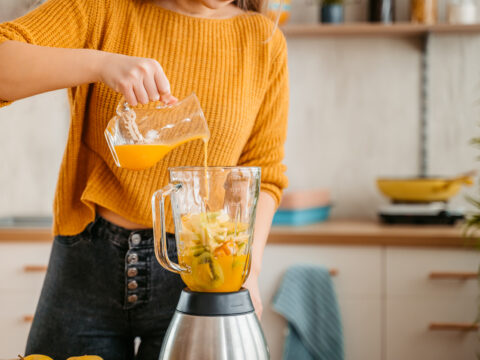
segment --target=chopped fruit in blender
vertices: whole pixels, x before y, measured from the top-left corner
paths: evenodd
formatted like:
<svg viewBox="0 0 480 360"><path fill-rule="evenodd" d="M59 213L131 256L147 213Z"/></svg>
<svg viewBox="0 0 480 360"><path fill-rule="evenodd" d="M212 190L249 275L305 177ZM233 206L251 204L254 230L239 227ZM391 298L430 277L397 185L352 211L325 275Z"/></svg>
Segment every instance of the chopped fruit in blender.
<svg viewBox="0 0 480 360"><path fill-rule="evenodd" d="M247 244L249 239L248 224L237 222L233 222L225 212L207 212L209 213L189 214L182 216L182 229L180 233L179 262L191 270L187 273L182 273L182 278L188 287L194 291L226 292L237 291L241 288L247 271Z"/></svg>

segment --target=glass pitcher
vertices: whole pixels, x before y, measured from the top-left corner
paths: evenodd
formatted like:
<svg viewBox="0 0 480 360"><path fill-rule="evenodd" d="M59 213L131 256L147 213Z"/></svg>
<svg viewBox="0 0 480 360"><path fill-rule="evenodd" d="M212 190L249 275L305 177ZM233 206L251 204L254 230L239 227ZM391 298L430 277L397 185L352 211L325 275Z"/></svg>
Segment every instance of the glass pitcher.
<svg viewBox="0 0 480 360"><path fill-rule="evenodd" d="M231 292L239 290L247 277L250 267L250 257L257 203L260 189L260 167L178 167L169 169L170 175L170 183L162 189L155 192L152 198L155 252L158 261L165 269L180 274L183 280L190 290L202 292ZM169 195L171 199L179 264L173 262L168 258L165 225L165 214L164 201Z"/></svg>
<svg viewBox="0 0 480 360"><path fill-rule="evenodd" d="M117 107L115 116L108 123L104 133L112 155L117 166L137 170L146 169L153 166L174 148L188 141L201 139L205 142L209 140L210 134L206 120L197 97L194 93L172 105L165 105L159 101L153 102L146 105L139 105L132 107L122 99Z"/></svg>

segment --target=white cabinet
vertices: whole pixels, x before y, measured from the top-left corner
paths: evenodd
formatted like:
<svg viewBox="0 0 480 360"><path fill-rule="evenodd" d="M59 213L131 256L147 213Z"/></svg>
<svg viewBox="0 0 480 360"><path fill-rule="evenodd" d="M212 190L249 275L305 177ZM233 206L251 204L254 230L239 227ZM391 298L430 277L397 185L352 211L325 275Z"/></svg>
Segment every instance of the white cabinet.
<svg viewBox="0 0 480 360"><path fill-rule="evenodd" d="M346 360L460 360L477 359L475 354L480 352L479 334L475 331L441 330L429 330L430 323L472 324L477 316L479 291L477 281L473 276L464 280L454 279L431 279L430 274L439 272L448 274L475 273L480 265L480 252L473 249L429 248L382 246L280 245L267 245L260 282L264 307L262 322L273 360L281 360L286 324L281 316L272 311L271 301L286 268L296 263L311 263L337 269L338 273L333 279L339 301L344 329Z"/></svg>
<svg viewBox="0 0 480 360"><path fill-rule="evenodd" d="M51 247L51 243L26 243L5 242L0 245L0 273L2 277L0 284L0 358L10 359L24 353L26 341L31 323L28 317L33 316L45 274L45 268L48 262Z"/></svg>
<svg viewBox="0 0 480 360"><path fill-rule="evenodd" d="M475 331L439 330L433 331L428 328L431 323L441 323L466 324L473 323L477 315L478 308L477 301L479 291L477 282L475 278L461 280L453 278L433 279L429 276L433 272L441 272L453 274L469 272L476 272L480 263L480 252L472 250L393 248L387 248L386 253L386 360L457 360L477 359L476 354L480 352L478 335Z"/></svg>
<svg viewBox="0 0 480 360"><path fill-rule="evenodd" d="M298 245L268 245L265 252L260 280L260 285L264 307L262 322L271 353L272 360L280 360L283 349L283 342L286 325L282 317L272 311L271 302L285 270L292 265L302 263L322 265L339 271L333 278L334 284L337 291L344 329L346 358L358 360L381 360L381 247Z"/></svg>

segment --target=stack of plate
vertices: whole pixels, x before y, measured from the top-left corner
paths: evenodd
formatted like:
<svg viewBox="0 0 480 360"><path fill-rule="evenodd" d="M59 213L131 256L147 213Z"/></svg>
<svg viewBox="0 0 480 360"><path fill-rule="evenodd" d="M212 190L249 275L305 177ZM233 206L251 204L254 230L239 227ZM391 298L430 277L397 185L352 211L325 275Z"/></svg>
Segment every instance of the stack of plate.
<svg viewBox="0 0 480 360"><path fill-rule="evenodd" d="M329 216L331 207L330 200L330 191L323 189L317 189L315 190L309 190L293 191L285 194L280 205L278 210L275 215L273 221L273 225L293 225L297 226L326 221Z"/></svg>

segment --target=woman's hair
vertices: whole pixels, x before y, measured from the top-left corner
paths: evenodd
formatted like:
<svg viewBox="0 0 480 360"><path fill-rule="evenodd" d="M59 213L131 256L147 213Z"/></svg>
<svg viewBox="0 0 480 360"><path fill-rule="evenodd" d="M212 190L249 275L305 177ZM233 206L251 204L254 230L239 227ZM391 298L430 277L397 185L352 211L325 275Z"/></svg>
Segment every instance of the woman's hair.
<svg viewBox="0 0 480 360"><path fill-rule="evenodd" d="M266 4L269 2L266 0L234 0L233 3L234 4L241 9L245 11L252 11L262 13L267 10L266 9Z"/></svg>

